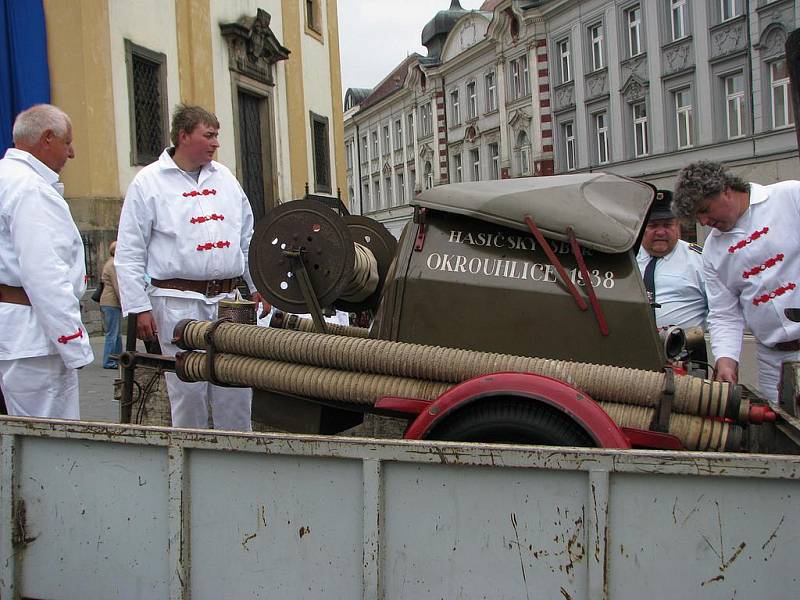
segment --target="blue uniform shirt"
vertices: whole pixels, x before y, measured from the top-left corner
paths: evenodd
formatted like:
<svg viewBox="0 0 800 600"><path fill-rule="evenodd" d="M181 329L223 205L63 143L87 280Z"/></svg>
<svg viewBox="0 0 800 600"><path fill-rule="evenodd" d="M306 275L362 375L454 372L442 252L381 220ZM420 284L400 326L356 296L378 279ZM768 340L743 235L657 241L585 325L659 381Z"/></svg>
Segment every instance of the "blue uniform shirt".
<svg viewBox="0 0 800 600"><path fill-rule="evenodd" d="M661 306L655 309L657 327L666 327L674 325L686 328L699 325L705 329L708 306L706 295L701 252L699 247L691 245L681 239L670 253L663 257L656 263L654 279L655 285L655 302ZM650 254L641 246L637 256L637 262L642 275L651 258Z"/></svg>

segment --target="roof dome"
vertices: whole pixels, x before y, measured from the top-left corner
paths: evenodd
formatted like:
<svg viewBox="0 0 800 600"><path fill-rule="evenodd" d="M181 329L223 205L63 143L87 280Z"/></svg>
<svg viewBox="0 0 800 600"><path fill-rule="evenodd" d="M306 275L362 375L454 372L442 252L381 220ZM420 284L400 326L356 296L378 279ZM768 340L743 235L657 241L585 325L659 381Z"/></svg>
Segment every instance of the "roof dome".
<svg viewBox="0 0 800 600"><path fill-rule="evenodd" d="M445 38L455 24L462 16L470 11L463 8L460 4L459 0L452 0L449 9L440 11L427 23L423 29L421 37L422 44L428 48L429 52L429 56L434 55L438 56L440 50Z"/></svg>

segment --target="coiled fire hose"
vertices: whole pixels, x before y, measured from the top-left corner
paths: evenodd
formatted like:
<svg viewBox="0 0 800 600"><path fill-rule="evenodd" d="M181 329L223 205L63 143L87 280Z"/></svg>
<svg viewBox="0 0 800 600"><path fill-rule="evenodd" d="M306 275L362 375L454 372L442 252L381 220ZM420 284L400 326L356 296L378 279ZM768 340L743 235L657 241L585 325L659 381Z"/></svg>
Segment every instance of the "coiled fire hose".
<svg viewBox="0 0 800 600"><path fill-rule="evenodd" d="M315 327L313 319L303 318L293 314L285 313L281 311L277 311L273 314L270 324L270 328L309 332L315 332ZM326 334L354 337L367 338L369 335L369 329L365 328L341 325L330 323L326 323Z"/></svg>
<svg viewBox="0 0 800 600"><path fill-rule="evenodd" d="M340 299L355 303L360 302L367 298L374 293L378 286L379 280L377 261L371 250L359 243L354 243L354 268L351 280L340 295Z"/></svg>
<svg viewBox="0 0 800 600"><path fill-rule="evenodd" d="M365 405L375 404L382 396L412 397L432 401L455 384L386 375L370 374L317 367L302 364L279 362L246 356L218 353L214 358L215 378L222 383L245 386L315 399ZM679 438L686 449L693 450L737 450L741 444L742 430L739 426L696 416L672 414L669 421L669 432ZM600 405L619 426L647 429L656 409L600 401ZM176 372L183 381L209 381L208 361L206 354L199 352L187 352L178 355Z"/></svg>
<svg viewBox="0 0 800 600"><path fill-rule="evenodd" d="M658 406L665 387L665 373L601 365L499 354L372 339L351 338L312 333L257 327L232 323L215 323L199 321L183 321L177 326L175 332L176 344L185 350L206 349L206 334L214 324L213 345L220 352L334 369L450 383L458 383L483 374L503 371L526 372L553 377L584 391L594 400L654 408ZM726 417L745 422L758 419L757 415L752 418L749 400L741 398L741 387L723 382L710 381L690 376L674 375L673 412L702 416Z"/></svg>

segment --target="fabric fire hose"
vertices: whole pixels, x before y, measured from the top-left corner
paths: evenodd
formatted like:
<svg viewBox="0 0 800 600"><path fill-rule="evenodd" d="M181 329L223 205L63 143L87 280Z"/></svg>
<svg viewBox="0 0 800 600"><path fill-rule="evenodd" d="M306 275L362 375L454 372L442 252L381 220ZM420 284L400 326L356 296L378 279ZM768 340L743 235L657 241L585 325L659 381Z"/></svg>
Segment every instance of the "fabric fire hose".
<svg viewBox="0 0 800 600"><path fill-rule="evenodd" d="M283 316L279 319L274 316L270 324L270 328L309 332L315 332L315 326L312 319L300 317L296 315L283 313ZM326 323L326 330L329 335L336 335L352 337L368 338L370 329L358 327Z"/></svg>
<svg viewBox="0 0 800 600"><path fill-rule="evenodd" d="M382 340L353 338L312 333L256 327L231 323L221 323L213 334L214 346L221 352L335 369L451 383L458 383L479 375L502 371L527 372L556 378L586 392L593 400L651 407L657 406L665 386L665 373L601 365L499 354ZM672 411L686 414L726 417L747 421L749 416L749 401L740 398L737 387L724 382L713 382L695 377L675 375ZM191 321L176 329L177 346L186 349L206 349L205 334L211 326L211 322Z"/></svg>
<svg viewBox="0 0 800 600"><path fill-rule="evenodd" d="M353 275L349 285L340 293L340 299L350 302L360 302L367 298L374 293L377 288L379 281L377 262L371 251L366 247L358 243L354 243L355 254Z"/></svg>
<svg viewBox="0 0 800 600"><path fill-rule="evenodd" d="M382 396L410 397L432 401L454 385L450 384L400 377L343 371L300 364L279 362L246 356L219 353L215 358L214 367L216 378L223 383L253 387L259 389L316 399L373 406ZM674 414L670 417L669 432L679 438L686 448L692 450L737 450L741 442L741 428L724 422L688 415ZM605 402L598 403L619 426L633 427L646 429L656 409ZM206 353L189 351L179 355L176 372L183 381L208 381L208 362Z"/></svg>

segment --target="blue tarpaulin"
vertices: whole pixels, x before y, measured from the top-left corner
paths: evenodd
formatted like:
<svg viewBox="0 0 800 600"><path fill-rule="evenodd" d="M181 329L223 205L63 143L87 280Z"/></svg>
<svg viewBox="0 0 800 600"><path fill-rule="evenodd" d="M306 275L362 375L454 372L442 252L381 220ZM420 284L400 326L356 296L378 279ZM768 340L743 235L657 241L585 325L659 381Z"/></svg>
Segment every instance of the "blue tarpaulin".
<svg viewBox="0 0 800 600"><path fill-rule="evenodd" d="M12 143L12 128L14 117L23 110L35 104L50 102L50 87L45 20L42 0L0 0L0 157Z"/></svg>

